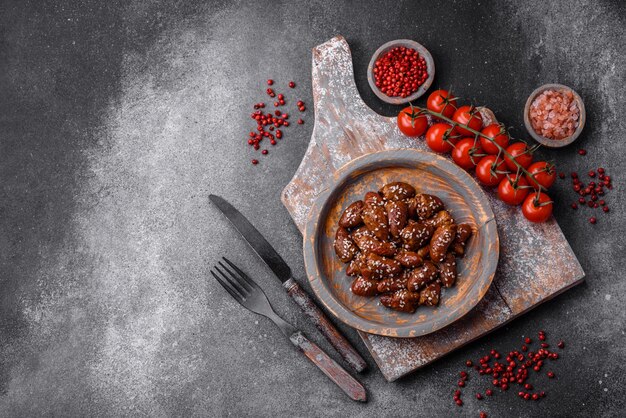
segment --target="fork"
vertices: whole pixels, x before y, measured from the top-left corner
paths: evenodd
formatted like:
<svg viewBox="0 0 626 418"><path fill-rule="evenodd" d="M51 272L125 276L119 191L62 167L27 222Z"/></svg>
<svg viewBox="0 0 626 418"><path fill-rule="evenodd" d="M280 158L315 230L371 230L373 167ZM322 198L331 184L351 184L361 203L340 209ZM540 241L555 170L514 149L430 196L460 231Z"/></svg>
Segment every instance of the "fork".
<svg viewBox="0 0 626 418"><path fill-rule="evenodd" d="M222 258L226 265L220 261L211 271L212 275L235 300L245 308L255 313L266 317L273 321L294 345L329 378L343 390L352 400L365 402L367 398L365 388L345 370L314 343L309 340L302 332L284 320L273 310L265 293L256 283L235 265L225 257Z"/></svg>

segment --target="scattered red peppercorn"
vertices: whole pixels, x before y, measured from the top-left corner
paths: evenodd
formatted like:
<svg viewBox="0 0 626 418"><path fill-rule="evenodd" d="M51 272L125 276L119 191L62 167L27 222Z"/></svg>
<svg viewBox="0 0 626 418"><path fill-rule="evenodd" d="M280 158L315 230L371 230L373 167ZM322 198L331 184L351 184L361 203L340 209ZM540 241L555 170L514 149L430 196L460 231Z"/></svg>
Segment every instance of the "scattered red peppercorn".
<svg viewBox="0 0 626 418"><path fill-rule="evenodd" d="M302 119L298 119L297 123L301 125L305 123L304 122Z"/></svg>
<svg viewBox="0 0 626 418"><path fill-rule="evenodd" d="M295 88L296 86L295 82L291 81L290 81L288 85L289 85L290 88Z"/></svg>
<svg viewBox="0 0 626 418"><path fill-rule="evenodd" d="M587 154L587 151L584 149L580 149L578 152L579 155L583 156Z"/></svg>
<svg viewBox="0 0 626 418"><path fill-rule="evenodd" d="M565 173L563 172L559 172L558 176L559 176L560 179L564 179L565 177Z"/></svg>
<svg viewBox="0 0 626 418"><path fill-rule="evenodd" d="M595 217L591 217L590 216L589 221L591 224L596 224L597 220Z"/></svg>
<svg viewBox="0 0 626 418"><path fill-rule="evenodd" d="M479 414L479 418L487 418L487 414L486 413L481 411Z"/></svg>
<svg viewBox="0 0 626 418"><path fill-rule="evenodd" d="M539 373L546 360L556 361L559 357L558 353L549 351L550 345L546 342L547 338L546 332L542 330L537 333L542 345L536 352L522 349L509 351L506 356L506 362L502 363L493 360L499 352L492 348L488 354L479 358L480 366L473 367L481 375L486 375L492 377L492 384L505 392L516 384L520 385L524 389L518 392L518 396L525 400L531 400L536 401L545 396L545 392L539 391L532 393L534 386L528 381L530 368ZM461 379L458 383L459 387L464 387L469 375L466 371L459 372ZM461 392L459 388L455 392L454 401L460 400ZM490 388L484 391L484 396L492 396L493 392ZM529 337L524 337L524 346L533 342ZM474 396L479 400L484 399L482 393L478 392ZM555 378L554 372L547 372L548 378ZM474 363L470 360L466 360L466 366L471 367ZM565 346L560 340L556 345L560 348Z"/></svg>
<svg viewBox="0 0 626 418"><path fill-rule="evenodd" d="M253 105L255 111L249 116L257 122L256 132L252 130L246 140L247 144L256 150L260 150L260 143L264 138L268 138L272 146L277 144L275 139L283 139L283 132L279 129L275 129L283 126L288 128L289 124L287 120L289 116L287 113L283 113L278 109L271 113L264 113L261 109L265 108L265 103L260 102ZM275 108L286 104L286 98L284 94L275 92L272 88L268 87L265 91L271 97L277 97L277 101L273 103ZM274 85L274 80L268 79L266 83L270 86ZM304 103L300 99L298 107L304 107ZM262 154L267 155L269 150L261 150ZM256 165L260 162L255 159L251 161ZM295 83L291 82L289 87L295 87ZM275 136L271 134L275 131Z"/></svg>

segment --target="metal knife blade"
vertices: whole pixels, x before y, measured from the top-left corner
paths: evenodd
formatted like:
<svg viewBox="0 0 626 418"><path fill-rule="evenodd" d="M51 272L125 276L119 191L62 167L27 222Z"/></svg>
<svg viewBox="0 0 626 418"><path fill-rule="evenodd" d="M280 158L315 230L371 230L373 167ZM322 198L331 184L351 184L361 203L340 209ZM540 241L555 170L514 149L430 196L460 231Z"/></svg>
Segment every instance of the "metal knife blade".
<svg viewBox="0 0 626 418"><path fill-rule="evenodd" d="M283 282L283 286L290 296L349 365L359 373L367 367L367 363L327 317L311 297L300 286L291 275L291 270L282 258L251 223L236 209L224 199L215 195L209 195L210 200L217 206L253 249L270 268L279 279Z"/></svg>
<svg viewBox="0 0 626 418"><path fill-rule="evenodd" d="M227 218L252 248L270 268L281 281L285 282L292 277L290 268L283 259L274 249L271 245L251 223L235 208L227 201L219 196L210 194L209 198Z"/></svg>

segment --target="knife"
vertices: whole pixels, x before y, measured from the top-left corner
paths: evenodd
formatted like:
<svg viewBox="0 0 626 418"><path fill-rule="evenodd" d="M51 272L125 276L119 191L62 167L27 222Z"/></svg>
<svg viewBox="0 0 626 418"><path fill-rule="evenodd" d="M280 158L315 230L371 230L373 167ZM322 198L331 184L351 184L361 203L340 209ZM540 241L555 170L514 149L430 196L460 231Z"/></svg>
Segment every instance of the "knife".
<svg viewBox="0 0 626 418"><path fill-rule="evenodd" d="M349 365L358 372L363 371L367 366L365 361L316 304L312 298L302 289L292 276L290 267L286 263L255 227L235 208L222 197L210 194L209 198L227 218L257 254L283 283L283 287L296 303Z"/></svg>

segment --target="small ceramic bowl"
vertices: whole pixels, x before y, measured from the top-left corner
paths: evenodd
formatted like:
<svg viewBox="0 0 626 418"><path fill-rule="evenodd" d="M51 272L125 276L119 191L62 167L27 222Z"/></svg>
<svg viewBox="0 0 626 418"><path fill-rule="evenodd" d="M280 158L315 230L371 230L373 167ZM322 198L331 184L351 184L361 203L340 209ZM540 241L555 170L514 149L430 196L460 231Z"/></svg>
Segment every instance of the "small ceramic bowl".
<svg viewBox="0 0 626 418"><path fill-rule="evenodd" d="M435 71L434 61L429 51L424 46L414 41L405 39L401 39L388 42L382 45L373 55L368 66L367 75L369 84L374 93L382 100L388 103L396 105L404 104L414 100L422 96L430 87L434 79ZM376 60L394 47L402 47L411 48L417 51L425 59L428 73L428 77L424 83L411 95L404 98L400 97L391 97L380 91L375 83L373 70Z"/></svg>
<svg viewBox="0 0 626 418"><path fill-rule="evenodd" d="M574 142L580 135L584 127L586 119L585 106L580 96L572 89L566 86L559 84L545 84L534 90L528 98L524 108L524 124L529 134L539 143L547 147L554 148L558 148L566 146ZM579 125L573 134L569 137L561 140L557 140L544 137L536 133L532 126L529 115L531 105L535 98L545 90L567 90L572 91L574 95L574 99L578 106L579 110Z"/></svg>

